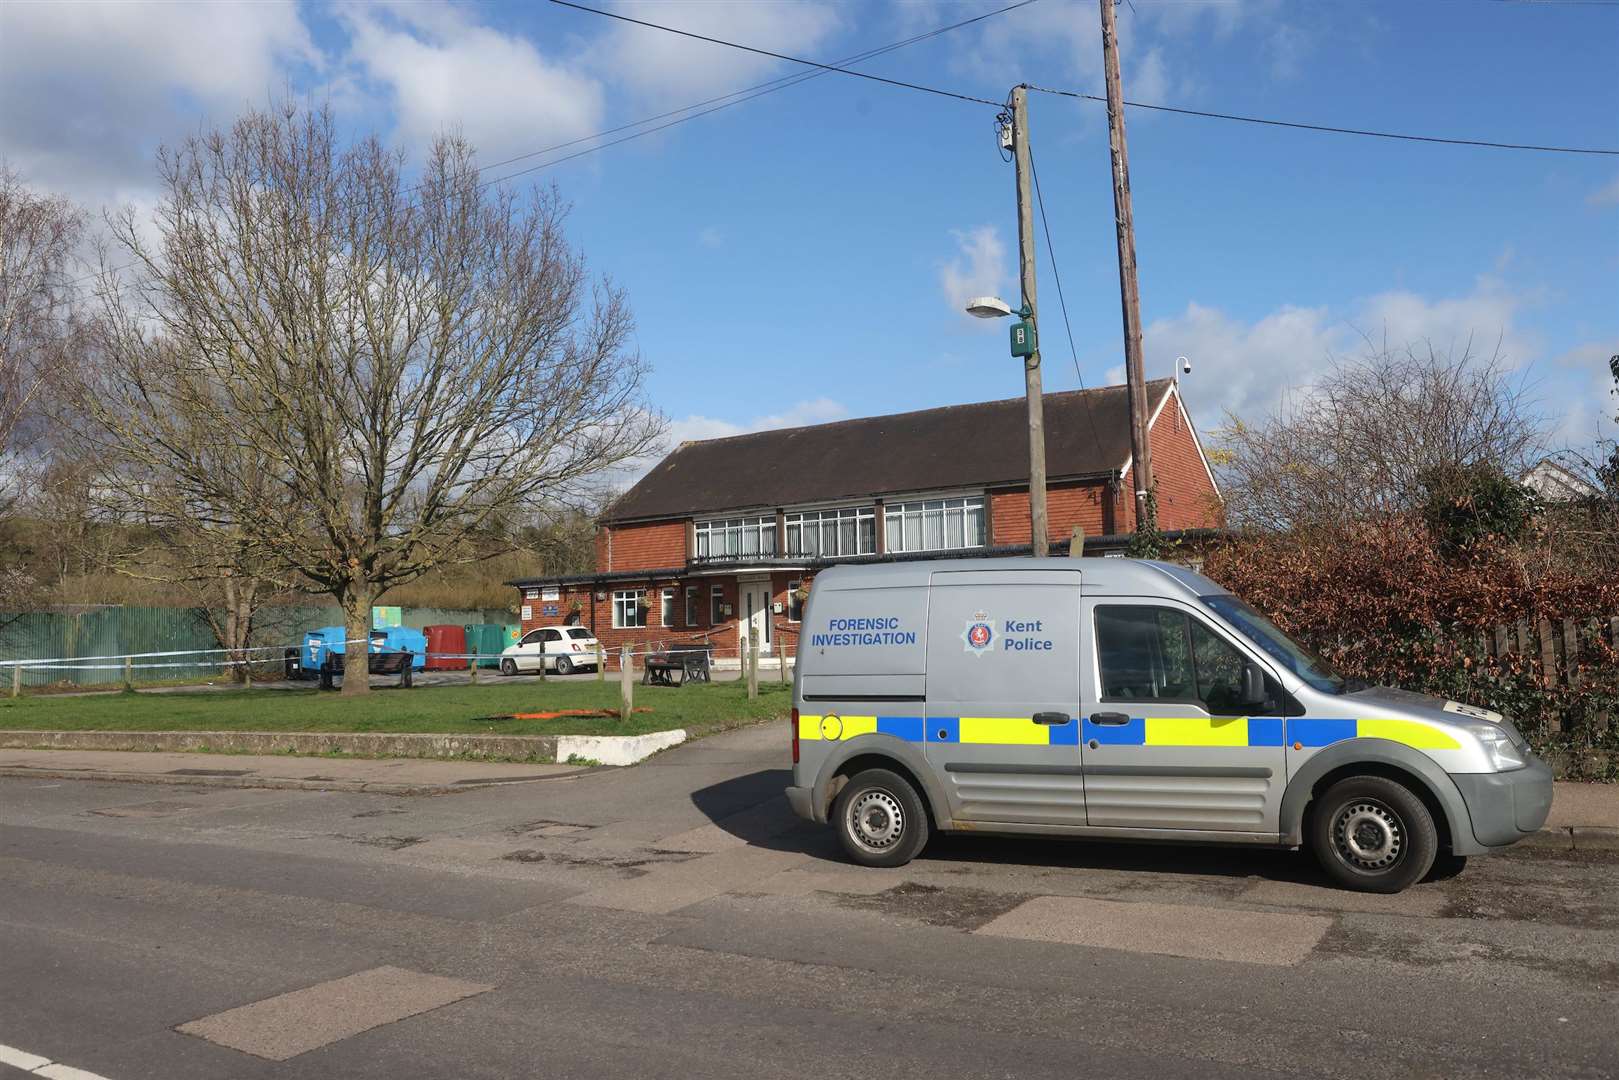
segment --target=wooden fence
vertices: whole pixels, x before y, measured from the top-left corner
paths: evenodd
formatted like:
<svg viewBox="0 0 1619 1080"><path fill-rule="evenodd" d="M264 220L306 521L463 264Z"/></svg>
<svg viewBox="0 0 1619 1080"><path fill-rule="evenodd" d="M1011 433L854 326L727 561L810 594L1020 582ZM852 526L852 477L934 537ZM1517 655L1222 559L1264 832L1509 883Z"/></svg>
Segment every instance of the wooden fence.
<svg viewBox="0 0 1619 1080"><path fill-rule="evenodd" d="M1491 632L1480 632L1477 636L1477 655L1482 658L1500 658L1519 657L1538 666L1541 683L1547 690L1560 687L1578 688L1584 676L1582 657L1588 653L1584 643L1604 644L1619 652L1619 615L1605 619L1542 618L1498 626Z"/></svg>

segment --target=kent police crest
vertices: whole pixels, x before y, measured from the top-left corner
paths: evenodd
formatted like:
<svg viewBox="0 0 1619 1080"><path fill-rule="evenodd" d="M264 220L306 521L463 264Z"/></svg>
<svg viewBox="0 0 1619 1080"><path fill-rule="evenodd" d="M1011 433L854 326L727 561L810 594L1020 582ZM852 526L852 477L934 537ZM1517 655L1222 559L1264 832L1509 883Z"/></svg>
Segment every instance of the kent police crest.
<svg viewBox="0 0 1619 1080"><path fill-rule="evenodd" d="M990 650L994 639L994 632L987 613L980 611L974 613L967 623L962 636L965 643L965 652L980 656Z"/></svg>

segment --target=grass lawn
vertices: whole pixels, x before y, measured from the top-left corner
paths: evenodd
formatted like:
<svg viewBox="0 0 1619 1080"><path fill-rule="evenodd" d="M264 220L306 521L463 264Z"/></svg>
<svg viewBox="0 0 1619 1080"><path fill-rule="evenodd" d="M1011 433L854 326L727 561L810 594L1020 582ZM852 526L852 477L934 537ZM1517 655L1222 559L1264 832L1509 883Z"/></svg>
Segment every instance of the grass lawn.
<svg viewBox="0 0 1619 1080"><path fill-rule="evenodd" d="M634 705L651 711L634 713L627 723L616 719L621 690L615 681L511 685L491 685L376 689L360 700L317 690L245 690L189 693L117 693L76 697L47 696L0 699L0 730L123 731L258 731L504 734L517 735L560 734L602 735L635 734L683 727L694 737L786 715L790 709L790 687L761 682L758 699L749 702L742 682L702 684L672 688L635 686ZM615 710L611 718L564 717L547 720L490 719L497 714L552 711L563 709Z"/></svg>

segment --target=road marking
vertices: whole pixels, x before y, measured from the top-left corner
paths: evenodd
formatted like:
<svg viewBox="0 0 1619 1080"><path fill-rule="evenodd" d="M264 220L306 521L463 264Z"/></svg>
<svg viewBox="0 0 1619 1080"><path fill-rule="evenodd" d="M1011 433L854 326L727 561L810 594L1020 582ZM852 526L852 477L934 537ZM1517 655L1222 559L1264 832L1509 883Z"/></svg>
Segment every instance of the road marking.
<svg viewBox="0 0 1619 1080"><path fill-rule="evenodd" d="M48 1058L34 1054L0 1043L0 1063L20 1069L33 1075L55 1080L106 1080L106 1078L91 1072L54 1062Z"/></svg>
<svg viewBox="0 0 1619 1080"><path fill-rule="evenodd" d="M272 1061L282 1061L351 1036L491 990L493 986L385 966L275 996L179 1025L177 1031Z"/></svg>
<svg viewBox="0 0 1619 1080"><path fill-rule="evenodd" d="M1307 957L1334 922L1324 916L1053 896L1034 897L975 931L983 935L1072 944L1134 952L1292 967Z"/></svg>
<svg viewBox="0 0 1619 1080"><path fill-rule="evenodd" d="M38 1056L4 1044L0 1044L0 1064L5 1064L31 1072L51 1063L51 1059Z"/></svg>

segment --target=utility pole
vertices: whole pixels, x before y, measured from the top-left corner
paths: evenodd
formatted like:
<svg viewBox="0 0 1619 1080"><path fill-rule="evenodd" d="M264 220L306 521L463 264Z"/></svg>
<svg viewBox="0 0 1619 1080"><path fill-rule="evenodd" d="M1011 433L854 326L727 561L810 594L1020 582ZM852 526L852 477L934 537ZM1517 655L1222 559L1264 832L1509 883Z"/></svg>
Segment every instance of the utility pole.
<svg viewBox="0 0 1619 1080"><path fill-rule="evenodd" d="M1023 317L1038 330L1031 191L1031 173L1026 89L1020 85L1011 91L1012 128L1016 178L1021 292L1023 305L1027 313ZM1048 555L1048 537L1046 495L1046 453L1043 420L1043 393L1039 351L1036 337L1035 347L1024 357L1029 435L1029 496L1032 554L1039 558Z"/></svg>
<svg viewBox="0 0 1619 1080"><path fill-rule="evenodd" d="M1117 242L1131 437L1136 525L1140 529L1146 512L1146 502L1152 483L1150 448L1147 436L1146 398L1132 206L1116 30L1116 0L1100 0Z"/></svg>

